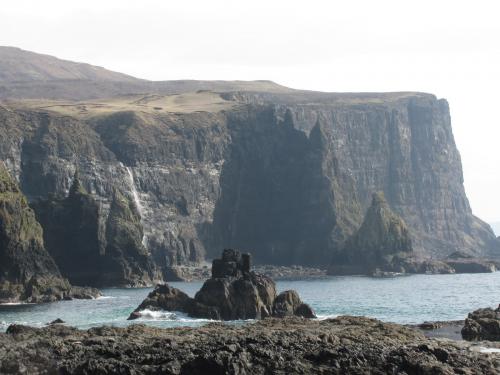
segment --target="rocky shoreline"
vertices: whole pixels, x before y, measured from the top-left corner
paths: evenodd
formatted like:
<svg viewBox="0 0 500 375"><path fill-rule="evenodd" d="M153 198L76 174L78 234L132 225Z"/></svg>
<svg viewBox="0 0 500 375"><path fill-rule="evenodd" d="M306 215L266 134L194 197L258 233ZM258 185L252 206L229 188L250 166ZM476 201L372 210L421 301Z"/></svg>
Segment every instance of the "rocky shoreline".
<svg viewBox="0 0 500 375"><path fill-rule="evenodd" d="M347 373L394 374L398 373L415 374L497 374L500 370L500 358L495 354L481 353L472 343L428 338L416 329L362 317L343 316L334 319L320 320L310 320L293 317L282 319L269 318L252 324L234 325L211 323L199 328L185 328L165 329L136 325L125 328L101 327L83 331L57 324L41 328L14 325L9 327L6 333L0 333L0 373L5 374L92 374L261 374L265 373L292 374L343 374Z"/></svg>

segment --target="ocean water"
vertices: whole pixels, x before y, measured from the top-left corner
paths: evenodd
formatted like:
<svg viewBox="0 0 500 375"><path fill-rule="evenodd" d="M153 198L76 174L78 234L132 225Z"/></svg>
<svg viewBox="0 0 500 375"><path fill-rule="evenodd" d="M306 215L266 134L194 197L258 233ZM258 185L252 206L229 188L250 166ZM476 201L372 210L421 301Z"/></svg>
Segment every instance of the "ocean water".
<svg viewBox="0 0 500 375"><path fill-rule="evenodd" d="M334 277L323 280L299 281L277 281L278 292L293 288L298 291L302 299L313 307L320 318L342 315L362 315L398 323L418 323L431 320L454 320L463 319L473 310L482 307L496 307L500 302L500 272L485 274L427 275L415 275L381 279L365 277ZM193 319L179 313L163 312L145 312L142 318L132 322L126 320L129 315L150 292L151 288L142 289L103 289L104 296L95 300L76 300L37 305L0 305L0 331L4 331L12 323L42 326L57 318L63 319L66 323L83 329L95 326L106 325L124 326L135 323L143 323L162 327L195 326L206 324L207 320ZM172 281L171 285L193 296L201 286L201 282L185 283Z"/></svg>

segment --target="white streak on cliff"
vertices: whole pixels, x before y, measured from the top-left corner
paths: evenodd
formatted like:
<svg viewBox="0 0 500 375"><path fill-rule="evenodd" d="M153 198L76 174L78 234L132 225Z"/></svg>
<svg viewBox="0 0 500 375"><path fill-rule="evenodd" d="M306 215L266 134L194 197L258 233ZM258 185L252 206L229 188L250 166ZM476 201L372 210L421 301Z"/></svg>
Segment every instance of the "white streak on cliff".
<svg viewBox="0 0 500 375"><path fill-rule="evenodd" d="M137 208L139 214L141 218L142 221L143 219L143 207L139 197L134 178L133 173L130 167L127 166L126 169L128 174L130 187L130 191L132 195L134 202ZM142 244L146 247L147 242L145 234L143 234L142 240Z"/></svg>

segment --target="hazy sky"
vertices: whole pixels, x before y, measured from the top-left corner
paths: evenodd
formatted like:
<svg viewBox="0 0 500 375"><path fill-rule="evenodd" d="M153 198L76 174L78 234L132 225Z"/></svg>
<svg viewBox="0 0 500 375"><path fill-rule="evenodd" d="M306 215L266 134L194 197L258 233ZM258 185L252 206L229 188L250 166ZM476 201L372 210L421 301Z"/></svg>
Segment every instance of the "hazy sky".
<svg viewBox="0 0 500 375"><path fill-rule="evenodd" d="M487 221L500 221L500 133L499 106L500 74L500 6L498 1L421 0L417 1L392 0L292 1L241 1L97 0L50 1L2 0L0 8L0 45L10 45L67 59L91 63L139 77L158 80L177 79L269 79L294 88L330 91L417 91L430 92L449 100L455 137L462 156L466 190L475 214Z"/></svg>

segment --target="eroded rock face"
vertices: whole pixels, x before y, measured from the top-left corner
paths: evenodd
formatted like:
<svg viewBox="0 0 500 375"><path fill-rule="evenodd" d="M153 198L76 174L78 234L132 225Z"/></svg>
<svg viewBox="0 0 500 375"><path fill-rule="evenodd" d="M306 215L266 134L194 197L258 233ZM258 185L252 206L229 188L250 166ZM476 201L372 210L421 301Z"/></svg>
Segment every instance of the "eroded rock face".
<svg viewBox="0 0 500 375"><path fill-rule="evenodd" d="M62 199L54 198L36 201L33 206L44 229L44 238L48 250L55 260L63 275L76 285L111 286L147 286L162 278L153 263L150 255L141 242L143 234L139 216L133 203L116 189L107 216L101 205L82 185L76 172L68 196Z"/></svg>
<svg viewBox="0 0 500 375"><path fill-rule="evenodd" d="M205 282L193 299L181 291L166 285L158 285L131 315L128 319L135 319L141 316L140 312L145 309L175 311L184 312L193 317L223 320L254 319L261 319L272 316L280 317L291 316L301 316L307 318L315 317L314 313L310 307L302 302L295 291L287 291L277 296L275 283L268 277L250 271L250 254L242 254L238 251L230 249L224 249L221 259L213 260L212 277Z"/></svg>
<svg viewBox="0 0 500 375"><path fill-rule="evenodd" d="M454 269L456 273L489 273L497 271L498 267L497 263L484 259L480 259L469 254L461 252L454 252L448 256L445 260L446 264L447 264Z"/></svg>
<svg viewBox="0 0 500 375"><path fill-rule="evenodd" d="M50 302L63 299L80 298L92 298L100 295L97 290L78 288L72 288L69 282L62 277L56 264L44 247L42 228L38 222L33 211L16 183L9 174L3 163L0 162L0 302L12 302L23 301L36 303L41 302Z"/></svg>
<svg viewBox="0 0 500 375"><path fill-rule="evenodd" d="M461 332L464 339L470 341L479 341L483 340L496 341L500 341L500 306L496 309L486 308L477 310L469 314L465 322L465 324Z"/></svg>
<svg viewBox="0 0 500 375"><path fill-rule="evenodd" d="M454 143L447 102L425 94L333 94L296 92L292 93L222 93L222 99L236 104L226 111L152 114L135 111L121 111L90 118L64 115L40 110L0 107L0 157L20 181L23 192L32 200L38 197L45 199L51 194L67 195L75 168L80 171L83 186L105 206L110 206L114 187L123 187L123 193L130 197L135 196L142 206L142 219L147 247L159 268L195 264L208 257L215 257L220 248L229 247L255 249L252 254L257 263L326 266L332 256L340 251L344 242L359 228L374 191L383 191L392 210L406 222L411 231L414 253L442 259L455 250L468 250L478 256L498 254L498 242L488 226L472 215L463 187L460 159Z"/></svg>
<svg viewBox="0 0 500 375"><path fill-rule="evenodd" d="M346 242L339 255L335 256L331 269L331 273L341 273L342 267L358 269L360 273L370 273L377 269L393 272L405 272L404 266L406 258L412 255L413 248L409 230L402 218L395 214L390 208L382 192L373 193L371 204L360 227Z"/></svg>

